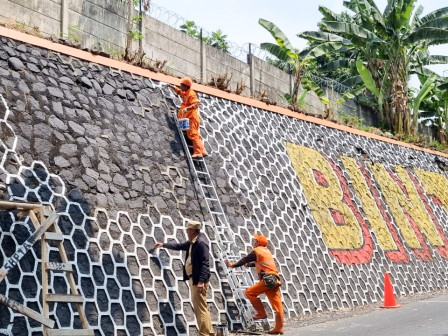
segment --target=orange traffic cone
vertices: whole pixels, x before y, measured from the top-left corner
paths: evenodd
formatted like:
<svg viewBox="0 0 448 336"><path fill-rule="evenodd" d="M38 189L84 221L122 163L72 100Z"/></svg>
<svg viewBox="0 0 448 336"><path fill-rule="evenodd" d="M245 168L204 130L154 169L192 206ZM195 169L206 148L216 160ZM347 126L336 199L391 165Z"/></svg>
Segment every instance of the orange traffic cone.
<svg viewBox="0 0 448 336"><path fill-rule="evenodd" d="M380 307L383 308L397 308L401 307L401 305L397 305L393 291L393 288L388 273L385 273L384 292L384 305Z"/></svg>

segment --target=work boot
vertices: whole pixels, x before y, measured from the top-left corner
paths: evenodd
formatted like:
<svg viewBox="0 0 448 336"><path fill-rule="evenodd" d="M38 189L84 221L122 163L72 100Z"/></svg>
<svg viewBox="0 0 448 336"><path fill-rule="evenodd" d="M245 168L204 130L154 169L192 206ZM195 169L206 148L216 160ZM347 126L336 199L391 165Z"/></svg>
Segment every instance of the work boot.
<svg viewBox="0 0 448 336"><path fill-rule="evenodd" d="M283 326L284 322L284 319L283 312L281 313L276 313L275 320L275 327L267 333L270 334L281 334L281 336L284 332Z"/></svg>
<svg viewBox="0 0 448 336"><path fill-rule="evenodd" d="M194 159L199 159L203 158L203 155L201 154L195 154L191 155L191 158Z"/></svg>

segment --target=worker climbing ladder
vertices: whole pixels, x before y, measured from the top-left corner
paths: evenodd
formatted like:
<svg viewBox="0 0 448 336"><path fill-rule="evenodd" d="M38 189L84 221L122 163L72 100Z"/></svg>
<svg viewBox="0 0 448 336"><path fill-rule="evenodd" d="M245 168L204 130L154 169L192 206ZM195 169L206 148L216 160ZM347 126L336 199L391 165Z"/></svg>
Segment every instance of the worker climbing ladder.
<svg viewBox="0 0 448 336"><path fill-rule="evenodd" d="M6 263L0 270L0 282L6 277L10 270L16 266L20 260L33 245L41 238L42 272L42 301L43 315L27 307L0 294L0 303L33 319L43 325L43 336L94 336L94 331L90 329L82 306L83 298L78 292L73 274L73 268L68 259L63 243L63 236L56 224L58 216L50 207L35 203L28 203L0 201L0 210L6 211L19 210L18 217L28 216L36 230ZM75 303L83 329L53 329L55 325L54 321L50 319L49 308L50 303L58 303L56 302ZM69 283L70 294L53 294L49 293L49 276L50 272L65 272ZM48 245L51 242L56 242L60 256L60 261L49 261L48 256Z"/></svg>
<svg viewBox="0 0 448 336"><path fill-rule="evenodd" d="M243 328L248 329L252 329L256 326L253 317L252 306L245 295L244 290L252 285L254 281L248 268L242 268L238 270L233 270L227 267L225 263L225 259L238 259L240 258L236 243L235 236L229 224L219 199L204 158L192 158L190 150L191 146L187 143L187 139L179 125L176 114L173 113L173 118L177 128L188 162L194 181L197 191L198 189L205 202L215 234L219 250L219 259L228 279L228 283L236 301L236 306L239 311Z"/></svg>

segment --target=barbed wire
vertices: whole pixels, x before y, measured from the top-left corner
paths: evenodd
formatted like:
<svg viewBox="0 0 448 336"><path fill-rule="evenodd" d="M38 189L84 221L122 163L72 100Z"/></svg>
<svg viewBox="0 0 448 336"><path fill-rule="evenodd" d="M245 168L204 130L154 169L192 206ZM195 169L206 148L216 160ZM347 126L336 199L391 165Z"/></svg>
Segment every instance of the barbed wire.
<svg viewBox="0 0 448 336"><path fill-rule="evenodd" d="M261 48L257 44L251 43L247 43L240 45L231 41L225 40L228 46L228 54L244 62L247 62L247 55L250 54L262 60L266 61L271 54ZM181 30L182 25L186 24L187 20L178 14L159 6L156 2L151 2L150 9L145 13L152 17L176 29ZM332 79L318 76L312 73L309 73L310 77L320 86L323 86L339 93L343 93L351 88ZM206 38L212 38L213 33L201 27L196 25L196 28L202 30L202 36Z"/></svg>
<svg viewBox="0 0 448 336"><path fill-rule="evenodd" d="M242 61L247 62L247 55L250 53L256 57L265 61L269 53L262 49L257 45L253 43L247 43L240 45L236 43L231 41L225 40L228 47L228 54ZM192 20L187 20L178 14L174 12L168 10L158 5L157 3L151 2L150 9L146 13L152 17L176 29L181 30L182 25L186 24L186 22ZM202 27L195 25L198 29L202 30L202 36L206 38L212 38L213 33L207 30Z"/></svg>
<svg viewBox="0 0 448 336"><path fill-rule="evenodd" d="M328 88L339 93L343 93L351 89L351 88L343 84L338 82L333 79L324 77L320 77L310 72L308 72L308 73L313 80L317 84L320 86L323 86Z"/></svg>

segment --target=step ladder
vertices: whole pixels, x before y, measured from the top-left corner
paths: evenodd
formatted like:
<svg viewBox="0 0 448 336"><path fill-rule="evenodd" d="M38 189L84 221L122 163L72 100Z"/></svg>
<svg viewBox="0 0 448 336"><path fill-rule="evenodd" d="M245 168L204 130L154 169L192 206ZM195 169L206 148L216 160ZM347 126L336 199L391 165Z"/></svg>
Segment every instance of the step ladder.
<svg viewBox="0 0 448 336"><path fill-rule="evenodd" d="M78 292L73 274L73 268L68 259L63 243L63 236L56 224L58 216L56 212L49 207L36 203L28 203L0 201L0 210L20 210L18 218L28 216L36 230L28 239L6 263L0 270L0 282L5 278L10 269L17 265L19 261L32 246L41 238L42 292L42 301L43 315L19 303L0 295L0 302L17 311L43 324L43 336L94 336L94 331L90 329L82 306L83 298ZM57 302L75 302L83 329L54 329L55 322L49 318L49 304ZM49 272L65 272L69 283L71 294L51 294L48 289L49 285ZM48 244L51 242L56 242L59 251L61 262L48 261Z"/></svg>
<svg viewBox="0 0 448 336"><path fill-rule="evenodd" d="M193 147L188 144L185 136L179 125L177 115L173 113L173 118L177 128L188 162L194 181L195 187L200 193L206 205L207 211L210 216L210 221L214 230L219 249L218 254L218 258L227 277L229 285L236 302L236 306L239 312L244 330L257 328L253 319L253 309L251 303L246 297L244 291L254 283L252 275L248 268L244 267L237 269L231 269L226 266L225 261L227 259L231 260L240 259L240 252L236 245L235 235L232 230L223 209L212 180L204 158L196 159L192 159L190 149Z"/></svg>

